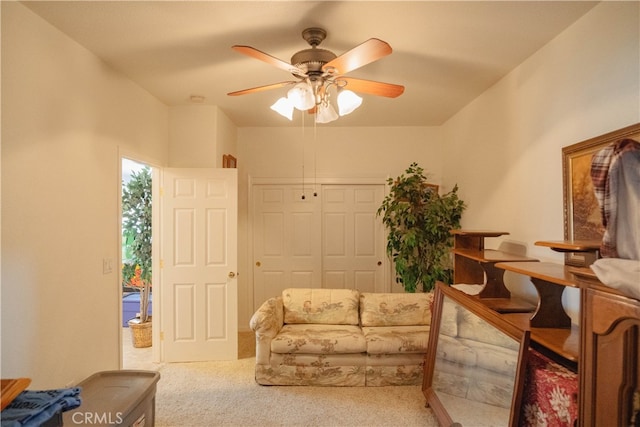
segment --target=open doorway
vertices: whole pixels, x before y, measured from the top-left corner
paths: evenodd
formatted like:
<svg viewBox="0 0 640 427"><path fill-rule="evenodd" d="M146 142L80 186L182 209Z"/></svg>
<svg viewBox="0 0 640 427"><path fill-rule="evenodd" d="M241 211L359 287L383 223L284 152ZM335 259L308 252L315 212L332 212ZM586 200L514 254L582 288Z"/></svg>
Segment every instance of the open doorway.
<svg viewBox="0 0 640 427"><path fill-rule="evenodd" d="M152 273L152 172L151 166L122 157L122 177L121 202L122 212L121 235L122 239L121 258L122 315L121 320L122 330L122 339L123 369L143 369L152 362L151 317L153 310Z"/></svg>

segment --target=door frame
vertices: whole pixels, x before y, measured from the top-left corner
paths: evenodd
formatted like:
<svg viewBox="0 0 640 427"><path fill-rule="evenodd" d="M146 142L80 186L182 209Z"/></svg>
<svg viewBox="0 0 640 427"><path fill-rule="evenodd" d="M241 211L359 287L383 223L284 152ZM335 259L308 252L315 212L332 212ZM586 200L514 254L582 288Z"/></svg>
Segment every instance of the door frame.
<svg viewBox="0 0 640 427"><path fill-rule="evenodd" d="M118 237L117 262L118 266L116 276L117 280L118 304L118 337L119 369L123 369L122 334L122 270L120 266L122 262L122 160L127 159L150 166L152 170L152 203L152 236L160 236L160 207L158 202L160 198L160 179L162 171L161 162L151 157L142 155L122 147L118 147L118 181L117 202L118 208L117 221ZM157 313L155 309L152 318L152 342L160 343L160 324L161 314L159 310L161 302L161 295L158 291L154 296L154 307L158 307ZM160 263L159 259L160 247L159 238L153 238L152 243L152 283L159 283L160 277ZM152 346L152 361L157 363L161 362L161 345Z"/></svg>
<svg viewBox="0 0 640 427"><path fill-rule="evenodd" d="M248 188L247 193L248 210L247 215L247 232L248 258L246 261L247 269L247 285L250 286L250 295L252 303L249 311L253 312L256 305L255 297L254 275L252 266L255 254L253 240L254 203L253 202L254 185L302 185L303 182L300 177L256 177L249 175L247 181ZM383 185L385 198L389 192L389 186L387 182L389 175L374 175L372 176L354 176L314 177L304 181L304 187L313 187L317 185ZM383 279L388 285L388 291L391 292L391 263L386 255L383 264L384 268Z"/></svg>

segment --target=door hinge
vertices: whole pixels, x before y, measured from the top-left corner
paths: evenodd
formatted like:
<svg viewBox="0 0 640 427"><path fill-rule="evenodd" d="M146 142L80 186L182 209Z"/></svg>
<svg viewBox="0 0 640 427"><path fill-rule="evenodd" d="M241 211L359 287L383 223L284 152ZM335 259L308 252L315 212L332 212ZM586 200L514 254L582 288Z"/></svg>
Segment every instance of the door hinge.
<svg viewBox="0 0 640 427"><path fill-rule="evenodd" d="M160 333L160 341L164 341L164 333L162 330Z"/></svg>
<svg viewBox="0 0 640 427"><path fill-rule="evenodd" d="M164 260L161 259L159 262L160 268L163 269L164 267Z"/></svg>
<svg viewBox="0 0 640 427"><path fill-rule="evenodd" d="M163 187L159 187L159 193L160 197L163 197L164 195L164 189Z"/></svg>

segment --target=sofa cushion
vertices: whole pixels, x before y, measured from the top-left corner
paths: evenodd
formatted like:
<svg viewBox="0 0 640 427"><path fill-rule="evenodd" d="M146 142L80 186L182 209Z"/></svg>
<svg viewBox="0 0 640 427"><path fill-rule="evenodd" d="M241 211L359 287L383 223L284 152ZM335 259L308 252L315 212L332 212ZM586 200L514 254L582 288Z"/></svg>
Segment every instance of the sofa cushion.
<svg viewBox="0 0 640 427"><path fill-rule="evenodd" d="M284 290L282 294L284 307L284 324L304 324L359 325L358 313L359 295L358 290L344 289L323 289L301 288L290 288Z"/></svg>
<svg viewBox="0 0 640 427"><path fill-rule="evenodd" d="M360 311L362 326L397 326L420 325L429 325L431 321L431 306L433 299L433 293L361 293L360 298Z"/></svg>
<svg viewBox="0 0 640 427"><path fill-rule="evenodd" d="M493 372L498 373L504 376L514 377L517 371L518 348L512 349L467 339L459 339L459 342L467 347L476 354L476 361L475 365L480 368Z"/></svg>
<svg viewBox="0 0 640 427"><path fill-rule="evenodd" d="M519 348L519 342L503 333L496 330L496 328L483 319L468 310L463 310L458 314L457 323L458 337L469 340L511 349L517 352Z"/></svg>
<svg viewBox="0 0 640 427"><path fill-rule="evenodd" d="M366 366L367 362L367 356L363 353L347 353L323 354L278 353L272 353L271 366L278 366L286 365L293 366L314 366L324 368L331 368L339 366Z"/></svg>
<svg viewBox="0 0 640 427"><path fill-rule="evenodd" d="M406 353L426 353L429 336L429 326L423 325L418 325L414 326L398 326L366 327L362 328L366 341L368 354L383 354L387 353L391 354Z"/></svg>
<svg viewBox="0 0 640 427"><path fill-rule="evenodd" d="M309 324L288 324L283 327L275 338L271 341L271 351L275 353L294 353L317 354L352 353L358 353L365 352L367 347L364 336L360 327L353 325L331 325Z"/></svg>

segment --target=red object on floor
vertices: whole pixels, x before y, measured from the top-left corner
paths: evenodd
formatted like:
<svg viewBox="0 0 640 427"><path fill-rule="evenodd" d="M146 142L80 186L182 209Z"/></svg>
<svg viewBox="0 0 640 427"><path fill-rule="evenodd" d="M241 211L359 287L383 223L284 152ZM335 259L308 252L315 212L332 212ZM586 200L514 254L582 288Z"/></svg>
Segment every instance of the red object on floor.
<svg viewBox="0 0 640 427"><path fill-rule="evenodd" d="M577 425L578 413L578 395L579 385L578 374L555 362L535 350L530 349L525 378L523 398L520 417L520 426L572 426Z"/></svg>

